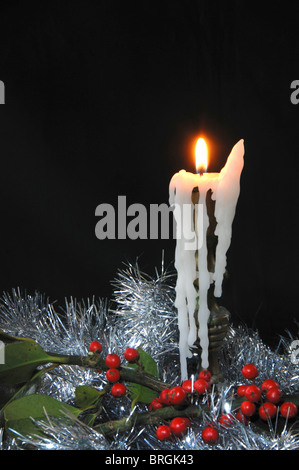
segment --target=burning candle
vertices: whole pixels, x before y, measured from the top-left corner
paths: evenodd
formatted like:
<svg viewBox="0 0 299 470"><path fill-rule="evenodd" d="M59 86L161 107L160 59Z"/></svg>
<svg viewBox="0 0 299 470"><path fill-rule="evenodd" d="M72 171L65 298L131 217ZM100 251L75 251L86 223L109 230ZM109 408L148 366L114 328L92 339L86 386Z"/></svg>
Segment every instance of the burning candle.
<svg viewBox="0 0 299 470"><path fill-rule="evenodd" d="M226 254L231 242L232 226L240 190L240 177L244 162L244 141L240 140L233 148L221 173L207 173L207 148L204 140L200 137L196 146L196 174L181 170L172 177L169 188L169 203L173 207L176 224L176 238L175 267L177 272L176 295L175 305L178 312L178 325L180 334L179 345L182 380L188 379L187 358L192 356L191 349L198 337L201 348L201 366L206 369L209 365L208 358L208 322L210 314L208 303L208 291L213 283L215 297L220 297L222 293L222 282L226 267ZM218 238L216 248L214 269L209 268L208 261L207 233L210 223L207 207L207 195L210 190L212 199L215 203L214 215L216 220L215 234ZM192 197L193 192L198 191L198 202L192 203Z"/></svg>

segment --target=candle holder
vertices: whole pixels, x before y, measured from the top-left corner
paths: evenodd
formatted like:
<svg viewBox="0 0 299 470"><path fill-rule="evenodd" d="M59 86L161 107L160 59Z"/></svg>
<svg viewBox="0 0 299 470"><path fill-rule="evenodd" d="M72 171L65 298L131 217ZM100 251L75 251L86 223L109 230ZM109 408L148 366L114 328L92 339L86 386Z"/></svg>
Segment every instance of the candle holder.
<svg viewBox="0 0 299 470"><path fill-rule="evenodd" d="M211 293L211 299L212 305L209 305L210 313L208 324L208 333L209 343L208 352L209 370L212 375L212 379L214 383L220 383L223 379L219 364L219 351L223 344L223 341L227 335L230 323L230 314L228 310L222 306L218 305L213 295ZM196 352L201 355L201 349L200 344L198 339L194 344L196 348Z"/></svg>
<svg viewBox="0 0 299 470"><path fill-rule="evenodd" d="M208 352L209 370L212 375L214 383L221 382L223 378L221 373L218 359L219 355L219 351L228 332L230 321L230 313L225 307L219 306L214 295L214 284L211 284L208 293L208 306L210 313L208 324L208 331L209 345ZM215 234L215 231L217 223L214 213L215 209L215 202L212 198L212 190L207 191L206 200L207 212L209 219L209 225L206 236L207 238L207 259L208 271L212 274L215 270L215 255L218 238ZM199 192L197 187L193 189L192 196L192 200L193 204L197 204L199 200ZM199 340L198 338L194 344L193 351L201 357L201 348ZM198 330L200 326L198 323L197 315L198 309L194 313ZM197 290L199 289L198 280L194 280L194 285ZM197 269L198 267L198 251L195 253Z"/></svg>

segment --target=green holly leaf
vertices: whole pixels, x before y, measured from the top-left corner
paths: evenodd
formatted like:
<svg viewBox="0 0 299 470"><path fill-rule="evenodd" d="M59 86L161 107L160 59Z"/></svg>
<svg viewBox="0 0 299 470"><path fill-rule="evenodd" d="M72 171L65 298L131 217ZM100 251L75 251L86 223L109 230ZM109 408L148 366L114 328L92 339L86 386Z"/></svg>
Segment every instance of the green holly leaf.
<svg viewBox="0 0 299 470"><path fill-rule="evenodd" d="M82 410L84 410L92 407L96 407L101 400L105 391L102 390L100 391L92 387L85 385L81 386L77 386L75 391L76 405Z"/></svg>
<svg viewBox="0 0 299 470"><path fill-rule="evenodd" d="M132 406L133 408L136 402L147 404L151 403L152 400L157 397L157 392L145 386L138 384L132 383L128 383L127 387L133 401ZM137 370L141 370L150 374L158 378L158 368L156 363L154 359L140 347L136 349L138 349L139 354L139 358L138 363L129 364L128 367Z"/></svg>
<svg viewBox="0 0 299 470"><path fill-rule="evenodd" d="M76 387L75 391L76 405L81 409L82 413L80 417L80 420L89 426L92 427L96 419L101 412L102 408L101 402L106 392L105 388L102 390L98 390L90 386L85 385Z"/></svg>
<svg viewBox="0 0 299 470"><path fill-rule="evenodd" d="M40 421L46 421L47 416L50 418L58 418L63 420L67 424L71 424L71 419L64 414L65 411L76 417L81 413L80 409L74 407L61 402L49 396L40 394L33 394L14 400L5 407L4 411L5 429L11 436L15 437L17 433L23 436L27 436L35 434L42 435L44 434L36 425L33 420Z"/></svg>
<svg viewBox="0 0 299 470"><path fill-rule="evenodd" d="M0 364L0 384L13 385L24 383L31 379L38 366L39 366L51 363L64 363L68 360L62 356L52 356L45 352L39 345L39 344L32 340L27 340L25 341L19 341L6 344L4 350L4 364Z"/></svg>
<svg viewBox="0 0 299 470"><path fill-rule="evenodd" d="M23 385L12 385L14 386L6 385L0 386L0 394L1 398L0 407L0 426L3 426L4 409L9 403L26 395L32 394L36 393L38 387L40 383L42 376L46 373L50 371L58 365L51 365L38 370L32 377L32 378Z"/></svg>

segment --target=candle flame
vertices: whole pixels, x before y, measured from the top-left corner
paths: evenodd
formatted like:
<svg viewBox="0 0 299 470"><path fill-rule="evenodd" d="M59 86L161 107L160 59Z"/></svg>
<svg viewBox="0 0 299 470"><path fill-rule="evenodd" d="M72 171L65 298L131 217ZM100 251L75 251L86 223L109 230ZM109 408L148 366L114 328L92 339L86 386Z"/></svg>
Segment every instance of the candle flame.
<svg viewBox="0 0 299 470"><path fill-rule="evenodd" d="M208 152L206 143L204 139L203 138L199 138L196 144L195 154L196 156L196 171L201 174L207 171L208 159Z"/></svg>

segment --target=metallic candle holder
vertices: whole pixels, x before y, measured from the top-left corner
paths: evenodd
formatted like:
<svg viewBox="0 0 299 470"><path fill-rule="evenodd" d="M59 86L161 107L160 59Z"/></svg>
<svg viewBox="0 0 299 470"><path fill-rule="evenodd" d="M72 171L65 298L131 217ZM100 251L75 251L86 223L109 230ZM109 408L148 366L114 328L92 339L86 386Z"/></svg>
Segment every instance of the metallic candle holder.
<svg viewBox="0 0 299 470"><path fill-rule="evenodd" d="M225 307L219 306L214 295L214 284L211 284L208 293L208 307L210 311L210 315L208 323L208 327L209 347L208 352L209 370L211 373L213 378L213 382L221 382L223 379L220 369L218 359L219 355L219 351L228 332L230 321L230 314ZM217 223L214 213L215 207L215 201L212 200L212 192L210 189L207 193L206 200L207 212L209 219L209 226L207 232L207 249L208 253L207 258L207 263L209 272L214 272L215 268L215 254L218 238L215 234L215 230ZM192 201L194 205L198 203L199 199L199 192L197 187L193 189L192 196ZM201 348L198 338L194 345L194 352L197 352L201 357ZM198 279L194 283L195 288L198 290ZM195 253L197 264L198 252ZM195 318L197 318L197 311L195 311ZM200 326L197 322L197 329Z"/></svg>

